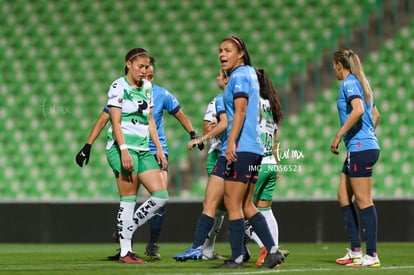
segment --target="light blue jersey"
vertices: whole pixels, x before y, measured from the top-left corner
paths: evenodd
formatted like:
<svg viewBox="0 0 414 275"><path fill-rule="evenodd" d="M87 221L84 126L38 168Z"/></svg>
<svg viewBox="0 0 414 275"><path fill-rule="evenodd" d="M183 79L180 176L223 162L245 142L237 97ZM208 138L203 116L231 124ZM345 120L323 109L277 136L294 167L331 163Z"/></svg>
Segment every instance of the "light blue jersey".
<svg viewBox="0 0 414 275"><path fill-rule="evenodd" d="M347 78L345 78L341 84L337 104L340 123L341 127L346 122L352 110L351 100L355 98L359 98L362 100L364 107L364 113L359 121L344 135L343 139L348 152L355 152L373 149L379 149L379 145L376 137L374 124L372 119L373 99L369 105L368 105L364 98L362 86L356 77L351 73Z"/></svg>
<svg viewBox="0 0 414 275"><path fill-rule="evenodd" d="M157 130L159 139L162 146L163 152L168 155L168 147L164 128L164 124L163 111L166 110L170 115L174 115L179 111L181 107L178 101L169 91L162 87L152 84L153 94L153 100L154 104L153 111L153 115ZM150 138L149 146L151 153L156 154L156 148L154 144Z"/></svg>
<svg viewBox="0 0 414 275"><path fill-rule="evenodd" d="M229 81L225 89L223 98L229 127L227 129L227 137L230 133L234 117L235 106L234 105L234 98L243 97L247 99L247 107L245 120L239 135L236 141L236 152L248 152L263 155L263 146L260 137L259 130L260 116L259 93L259 84L256 72L253 67L244 65L237 68L231 73ZM221 155L224 155L227 144L227 140L222 144Z"/></svg>

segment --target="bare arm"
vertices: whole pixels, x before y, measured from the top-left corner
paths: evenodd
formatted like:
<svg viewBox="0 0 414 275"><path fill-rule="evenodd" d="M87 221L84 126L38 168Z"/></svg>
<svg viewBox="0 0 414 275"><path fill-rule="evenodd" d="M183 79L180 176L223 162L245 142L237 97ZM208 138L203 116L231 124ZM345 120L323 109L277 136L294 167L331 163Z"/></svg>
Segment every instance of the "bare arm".
<svg viewBox="0 0 414 275"><path fill-rule="evenodd" d="M372 110L372 117L374 125L374 128L376 128L378 123L380 119L380 115L378 110L376 106L374 106Z"/></svg>
<svg viewBox="0 0 414 275"><path fill-rule="evenodd" d="M276 161L276 163L277 165L279 161L277 153L278 143L278 133L276 129L274 132L273 152L273 154Z"/></svg>
<svg viewBox="0 0 414 275"><path fill-rule="evenodd" d="M217 123L210 121L204 120L203 125L203 135L206 135L211 130L213 125L215 125L213 126L217 125Z"/></svg>
<svg viewBox="0 0 414 275"><path fill-rule="evenodd" d="M184 129L189 133L192 131L194 131L191 122L188 118L184 113L181 108L174 114L174 116L181 124Z"/></svg>
<svg viewBox="0 0 414 275"><path fill-rule="evenodd" d="M124 169L129 171L133 171L134 168L132 159L129 153L127 148L123 148L126 144L124 136L122 130L121 125L122 109L117 107L112 107L111 105L110 109L110 113L112 125L113 132L115 140L120 148L122 165Z"/></svg>
<svg viewBox="0 0 414 275"><path fill-rule="evenodd" d="M106 125L110 118L109 114L105 112L101 112L99 116L89 134L86 142L87 144L91 144L92 145L98 137Z"/></svg>
<svg viewBox="0 0 414 275"><path fill-rule="evenodd" d="M351 101L352 110L348 118L339 130L331 144L331 152L335 154L338 154L338 147L344 134L352 128L361 118L364 112L364 108L362 100L360 98L356 98Z"/></svg>
<svg viewBox="0 0 414 275"><path fill-rule="evenodd" d="M187 147L190 151L192 147L220 134L227 129L228 125L228 122L226 114L224 112L220 114L219 118L219 122L213 128L209 129L205 129L204 134L202 137L188 141ZM204 126L208 125L212 122L204 121L204 122Z"/></svg>

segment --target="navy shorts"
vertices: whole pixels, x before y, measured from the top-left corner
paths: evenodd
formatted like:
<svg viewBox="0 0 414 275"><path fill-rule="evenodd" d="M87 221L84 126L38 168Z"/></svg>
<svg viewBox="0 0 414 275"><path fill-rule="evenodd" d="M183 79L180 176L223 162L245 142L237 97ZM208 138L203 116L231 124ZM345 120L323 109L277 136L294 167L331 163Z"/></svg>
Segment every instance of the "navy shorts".
<svg viewBox="0 0 414 275"><path fill-rule="evenodd" d="M224 156L219 156L218 158L212 174L220 177L227 181L237 181L246 183L250 182L255 184L257 181L258 175L260 168L260 164L263 156L254 153L244 152L237 152L237 162L227 162Z"/></svg>
<svg viewBox="0 0 414 275"><path fill-rule="evenodd" d="M373 167L375 163L376 163L378 159L380 154L380 150L376 149L367 150L356 152L348 152L346 159L345 159L342 171L344 173L350 177L372 177Z"/></svg>

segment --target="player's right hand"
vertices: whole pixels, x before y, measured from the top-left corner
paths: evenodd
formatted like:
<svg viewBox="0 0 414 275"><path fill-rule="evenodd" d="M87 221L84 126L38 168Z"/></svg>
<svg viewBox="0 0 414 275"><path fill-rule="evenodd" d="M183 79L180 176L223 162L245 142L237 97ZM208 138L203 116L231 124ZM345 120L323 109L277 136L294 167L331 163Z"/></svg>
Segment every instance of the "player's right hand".
<svg viewBox="0 0 414 275"><path fill-rule="evenodd" d="M83 147L78 153L75 158L76 163L81 167L83 167L83 162L85 162L85 166L88 164L89 160L91 147L92 145L86 143Z"/></svg>

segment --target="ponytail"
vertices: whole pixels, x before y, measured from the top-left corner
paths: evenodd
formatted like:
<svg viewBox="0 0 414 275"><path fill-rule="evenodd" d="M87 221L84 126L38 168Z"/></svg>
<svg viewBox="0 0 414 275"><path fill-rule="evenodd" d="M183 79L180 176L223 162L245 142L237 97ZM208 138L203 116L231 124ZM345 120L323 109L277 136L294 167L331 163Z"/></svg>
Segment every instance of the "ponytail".
<svg viewBox="0 0 414 275"><path fill-rule="evenodd" d="M283 118L283 116L281 104L277 90L275 89L271 80L266 71L262 69L257 69L256 72L258 78L260 89L260 96L264 99L265 99L269 100L273 118L277 125Z"/></svg>
<svg viewBox="0 0 414 275"><path fill-rule="evenodd" d="M365 100L367 104L371 103L373 97L371 88L369 83L365 75L359 58L357 54L350 49L344 48L339 50L334 53L334 61L342 64L344 68L349 70L358 80L363 88L363 92Z"/></svg>

